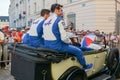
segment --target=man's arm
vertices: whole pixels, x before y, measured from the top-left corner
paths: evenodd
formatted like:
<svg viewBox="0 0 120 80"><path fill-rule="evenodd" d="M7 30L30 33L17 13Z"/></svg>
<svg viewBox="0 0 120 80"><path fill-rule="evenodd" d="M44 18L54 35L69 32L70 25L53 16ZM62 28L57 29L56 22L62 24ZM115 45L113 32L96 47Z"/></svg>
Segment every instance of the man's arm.
<svg viewBox="0 0 120 80"><path fill-rule="evenodd" d="M64 28L65 28L65 23L62 19L58 24L60 33L61 35L61 40L65 42L65 43L69 43L69 39L66 32Z"/></svg>

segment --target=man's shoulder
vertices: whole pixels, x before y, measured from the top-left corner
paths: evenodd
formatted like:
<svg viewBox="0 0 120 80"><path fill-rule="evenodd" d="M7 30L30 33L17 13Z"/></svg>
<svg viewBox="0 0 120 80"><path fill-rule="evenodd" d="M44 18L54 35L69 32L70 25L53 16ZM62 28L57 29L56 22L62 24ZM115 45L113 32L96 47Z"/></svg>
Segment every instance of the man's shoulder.
<svg viewBox="0 0 120 80"><path fill-rule="evenodd" d="M34 20L32 24L37 24L45 19L41 18L37 18L39 19Z"/></svg>

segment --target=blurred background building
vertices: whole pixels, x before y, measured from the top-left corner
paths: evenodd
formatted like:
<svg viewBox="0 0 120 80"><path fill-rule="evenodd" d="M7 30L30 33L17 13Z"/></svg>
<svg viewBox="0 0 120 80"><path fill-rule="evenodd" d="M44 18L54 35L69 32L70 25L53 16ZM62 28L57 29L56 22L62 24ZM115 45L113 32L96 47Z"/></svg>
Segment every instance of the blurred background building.
<svg viewBox="0 0 120 80"><path fill-rule="evenodd" d="M19 28L22 27L26 27L26 21L27 23L26 18L27 18L26 13L26 9L27 11L26 7L27 3L26 5L26 0L10 0L9 11L10 23L10 27L15 27Z"/></svg>
<svg viewBox="0 0 120 80"><path fill-rule="evenodd" d="M118 0L10 0L11 3L9 9L10 23L10 27L23 27L30 26L33 20L40 17L40 13L41 9L45 8L50 9L51 4L56 3L62 4L64 7L64 18L67 26L70 26L77 30L97 30L103 31L107 33L115 31L118 33L120 33L120 1Z"/></svg>
<svg viewBox="0 0 120 80"><path fill-rule="evenodd" d="M6 26L9 26L9 17L7 16L0 16L0 29L1 29Z"/></svg>

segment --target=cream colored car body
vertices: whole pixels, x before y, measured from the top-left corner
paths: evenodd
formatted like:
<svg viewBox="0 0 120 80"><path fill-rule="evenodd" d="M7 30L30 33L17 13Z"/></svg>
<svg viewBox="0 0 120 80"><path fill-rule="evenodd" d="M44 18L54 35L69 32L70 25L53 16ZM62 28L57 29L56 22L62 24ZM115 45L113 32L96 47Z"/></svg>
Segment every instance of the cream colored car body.
<svg viewBox="0 0 120 80"><path fill-rule="evenodd" d="M101 52L92 54L86 54L85 57L87 63L92 63L94 65L93 68L88 71L86 71L87 75L88 76L89 76L98 72L106 65L105 62L106 57L107 55L107 51L103 51L105 52ZM62 62L56 63L52 63L51 67L52 66L51 68L53 69L51 69L52 73L53 80L58 80L61 75L66 71L68 71L66 70L73 66L77 66L81 68L83 67L79 64L79 63L75 57L75 60L72 60L72 57L69 58L65 60L60 61Z"/></svg>

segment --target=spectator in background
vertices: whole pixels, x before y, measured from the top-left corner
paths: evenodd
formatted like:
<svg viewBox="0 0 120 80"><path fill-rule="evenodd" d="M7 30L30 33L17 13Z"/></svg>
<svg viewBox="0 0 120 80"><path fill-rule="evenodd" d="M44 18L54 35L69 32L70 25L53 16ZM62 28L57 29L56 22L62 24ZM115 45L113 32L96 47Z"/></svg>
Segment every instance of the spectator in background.
<svg viewBox="0 0 120 80"><path fill-rule="evenodd" d="M95 30L95 33L94 33L96 36L94 41L96 42L94 43L102 44L104 41L104 37L106 37L99 33L101 32L99 30Z"/></svg>
<svg viewBox="0 0 120 80"><path fill-rule="evenodd" d="M9 27L8 26L4 26L2 29L2 30L5 35L9 34Z"/></svg>
<svg viewBox="0 0 120 80"><path fill-rule="evenodd" d="M4 37L5 37L3 32L2 31L1 29L0 32L0 44L3 45L4 43Z"/></svg>
<svg viewBox="0 0 120 80"><path fill-rule="evenodd" d="M15 28L11 28L11 37L14 41L15 42L16 41L17 33L16 29Z"/></svg>
<svg viewBox="0 0 120 80"><path fill-rule="evenodd" d="M21 40L23 33L19 28L17 31L18 36L20 37L20 42Z"/></svg>
<svg viewBox="0 0 120 80"><path fill-rule="evenodd" d="M28 45L29 43L29 33L30 27L26 27L25 30L22 30L23 34L21 40L23 41L21 42Z"/></svg>
<svg viewBox="0 0 120 80"><path fill-rule="evenodd" d="M3 61L3 54L4 42L4 32L3 34L2 30L0 30L0 61ZM5 67L1 65L1 62L0 64L1 68Z"/></svg>

